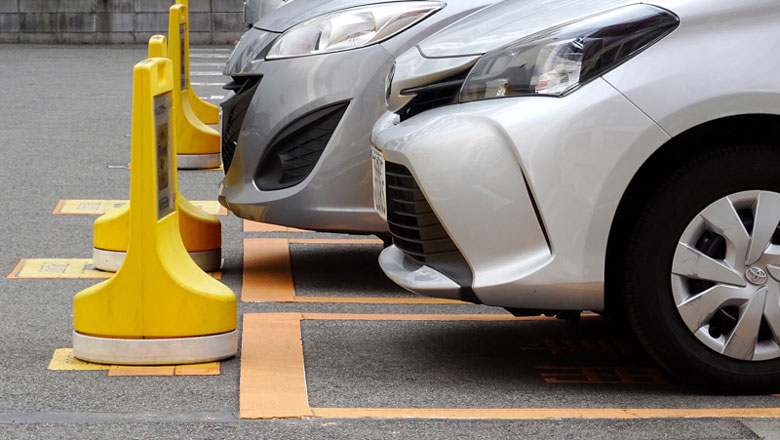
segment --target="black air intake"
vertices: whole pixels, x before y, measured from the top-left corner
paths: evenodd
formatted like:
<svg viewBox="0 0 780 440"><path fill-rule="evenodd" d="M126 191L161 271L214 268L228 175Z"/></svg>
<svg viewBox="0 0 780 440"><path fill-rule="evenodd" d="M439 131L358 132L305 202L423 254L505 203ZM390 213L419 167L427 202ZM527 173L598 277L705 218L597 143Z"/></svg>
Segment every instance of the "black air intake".
<svg viewBox="0 0 780 440"><path fill-rule="evenodd" d="M411 173L406 167L395 163L385 162L386 182L387 210L389 230L393 238L393 244L401 250L410 259L433 268L449 277L461 286L461 296L464 301L479 302L471 290L473 276L470 267L430 206Z"/></svg>
<svg viewBox="0 0 780 440"><path fill-rule="evenodd" d="M221 149L224 172L227 173L232 161L236 148L239 135L249 106L260 82L262 76L237 76L230 82L222 87L227 90L234 91L236 94L230 99L221 104L222 112L222 147Z"/></svg>
<svg viewBox="0 0 780 440"><path fill-rule="evenodd" d="M313 170L346 110L349 102L343 102L316 110L300 118L286 127L272 142L260 162L255 178L258 188L265 190L277 190L293 186L303 181Z"/></svg>

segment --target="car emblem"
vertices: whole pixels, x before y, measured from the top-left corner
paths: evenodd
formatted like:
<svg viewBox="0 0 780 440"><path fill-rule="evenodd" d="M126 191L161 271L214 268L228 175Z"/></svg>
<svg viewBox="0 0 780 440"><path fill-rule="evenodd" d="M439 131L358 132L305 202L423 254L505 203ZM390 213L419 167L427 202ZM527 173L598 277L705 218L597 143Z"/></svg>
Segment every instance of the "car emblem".
<svg viewBox="0 0 780 440"><path fill-rule="evenodd" d="M749 282L755 285L764 285L767 281L767 273L763 269L754 266L747 269L745 275Z"/></svg>

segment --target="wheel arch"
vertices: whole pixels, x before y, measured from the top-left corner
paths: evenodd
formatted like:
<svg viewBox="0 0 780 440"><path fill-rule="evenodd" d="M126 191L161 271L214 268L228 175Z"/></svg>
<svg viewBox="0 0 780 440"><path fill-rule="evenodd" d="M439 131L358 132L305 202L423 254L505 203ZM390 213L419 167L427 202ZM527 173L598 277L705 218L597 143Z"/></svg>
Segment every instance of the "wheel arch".
<svg viewBox="0 0 780 440"><path fill-rule="evenodd" d="M776 145L780 149L780 114L741 114L711 120L685 130L662 145L640 166L630 181L620 200L610 225L605 256L604 277L605 312L614 315L619 315L623 308L621 287L622 283L622 257L625 253L625 244L635 222L638 210L651 191L653 183L663 176L676 170L674 164L706 152L714 147L739 143L758 143Z"/></svg>

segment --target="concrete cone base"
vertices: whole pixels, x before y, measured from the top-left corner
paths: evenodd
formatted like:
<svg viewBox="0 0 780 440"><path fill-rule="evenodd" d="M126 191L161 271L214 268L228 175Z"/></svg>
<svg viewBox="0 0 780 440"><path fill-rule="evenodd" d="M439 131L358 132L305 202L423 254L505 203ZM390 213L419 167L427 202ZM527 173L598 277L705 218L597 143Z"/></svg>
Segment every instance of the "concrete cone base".
<svg viewBox="0 0 780 440"><path fill-rule="evenodd" d="M212 154L177 154L177 165L178 169L209 169L221 167L221 153L214 153Z"/></svg>
<svg viewBox="0 0 780 440"><path fill-rule="evenodd" d="M151 339L126 339L95 337L73 332L73 343L74 355L78 358L86 361L105 364L132 365L161 365L209 362L227 358L234 356L238 350L238 332L235 330L227 333L206 336L179 338Z"/></svg>
<svg viewBox="0 0 780 440"><path fill-rule="evenodd" d="M93 248L93 264L96 269L109 272L117 272L122 265L127 252L112 251L95 248ZM189 255L198 266L205 272L213 272L221 269L221 248L212 250L199 252L190 252Z"/></svg>

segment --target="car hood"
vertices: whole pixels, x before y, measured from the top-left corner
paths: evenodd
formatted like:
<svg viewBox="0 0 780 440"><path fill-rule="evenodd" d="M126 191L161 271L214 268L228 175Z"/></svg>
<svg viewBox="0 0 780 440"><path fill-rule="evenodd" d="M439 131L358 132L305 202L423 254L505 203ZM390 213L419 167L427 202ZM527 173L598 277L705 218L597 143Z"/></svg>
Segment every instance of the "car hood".
<svg viewBox="0 0 780 440"><path fill-rule="evenodd" d="M293 26L310 19L324 14L344 9L366 5L382 3L390 3L404 0L290 0L286 2L271 13L263 17L254 24L254 27L265 30L275 32L283 32ZM278 4L280 0L266 0L267 2Z"/></svg>
<svg viewBox="0 0 780 440"><path fill-rule="evenodd" d="M442 30L420 43L418 47L423 56L430 58L443 58L481 55L488 52L545 29L602 11L623 5L639 3L635 0L505 0L465 18Z"/></svg>

